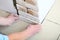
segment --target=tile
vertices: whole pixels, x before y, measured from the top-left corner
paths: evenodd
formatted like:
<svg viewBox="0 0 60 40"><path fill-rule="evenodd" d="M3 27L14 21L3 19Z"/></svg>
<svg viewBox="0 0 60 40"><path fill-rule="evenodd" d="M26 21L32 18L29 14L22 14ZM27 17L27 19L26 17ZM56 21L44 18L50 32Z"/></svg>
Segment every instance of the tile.
<svg viewBox="0 0 60 40"><path fill-rule="evenodd" d="M13 0L7 0L3 1L5 0L0 0L0 9L5 10L3 11L8 11L8 12L16 14L16 10L13 4Z"/></svg>
<svg viewBox="0 0 60 40"><path fill-rule="evenodd" d="M60 33L57 39L58 40L60 40Z"/></svg>
<svg viewBox="0 0 60 40"><path fill-rule="evenodd" d="M24 1L33 5L36 5L37 1L35 0L26 0Z"/></svg>
<svg viewBox="0 0 60 40"><path fill-rule="evenodd" d="M48 13L55 1L56 0L38 0L38 2L39 14L38 13L39 17L40 23L43 21L45 17Z"/></svg>
<svg viewBox="0 0 60 40"><path fill-rule="evenodd" d="M40 30L40 32L35 35L31 38L28 40L56 40L60 32L60 25L57 25L53 23L48 21L49 20L45 20L43 24L42 25L42 30Z"/></svg>
<svg viewBox="0 0 60 40"><path fill-rule="evenodd" d="M60 24L60 0L56 0L55 3L52 8L49 12L46 18L47 19L51 20L52 21Z"/></svg>
<svg viewBox="0 0 60 40"><path fill-rule="evenodd" d="M58 39L60 40L60 38Z"/></svg>

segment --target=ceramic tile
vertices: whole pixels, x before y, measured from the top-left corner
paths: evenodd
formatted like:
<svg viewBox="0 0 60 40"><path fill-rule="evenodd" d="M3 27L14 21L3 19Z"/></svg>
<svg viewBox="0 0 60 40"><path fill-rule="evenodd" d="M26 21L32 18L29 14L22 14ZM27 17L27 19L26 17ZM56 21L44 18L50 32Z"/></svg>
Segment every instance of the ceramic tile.
<svg viewBox="0 0 60 40"><path fill-rule="evenodd" d="M60 24L60 0L56 0L55 3L52 8L49 12L46 18L47 19L51 20L52 21Z"/></svg>
<svg viewBox="0 0 60 40"><path fill-rule="evenodd" d="M58 25L48 21L49 20L45 20L43 24L42 23L43 27L42 25L42 31L41 29L39 33L38 33L30 39L28 40L56 40L60 32L60 25Z"/></svg>

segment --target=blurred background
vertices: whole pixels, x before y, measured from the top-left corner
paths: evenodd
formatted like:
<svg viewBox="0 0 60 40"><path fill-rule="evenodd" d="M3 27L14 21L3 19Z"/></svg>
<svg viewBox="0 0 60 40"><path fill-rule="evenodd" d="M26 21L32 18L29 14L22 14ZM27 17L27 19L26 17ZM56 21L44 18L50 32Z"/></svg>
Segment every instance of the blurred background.
<svg viewBox="0 0 60 40"><path fill-rule="evenodd" d="M60 0L37 0L38 5L37 3L39 10L39 19L41 24L42 22L42 28L39 33L38 33L27 40L60 40L59 36L60 32ZM0 28L0 32L5 33L3 34L8 34L14 32L19 32L25 29L28 24L29 23L26 23L22 21L18 20L19 21L9 27L4 27ZM4 14L2 14L6 12L2 12L0 9L0 13L3 13L1 14L0 15L0 16L4 16L9 14L8 13ZM4 30L3 31L3 29L4 29Z"/></svg>

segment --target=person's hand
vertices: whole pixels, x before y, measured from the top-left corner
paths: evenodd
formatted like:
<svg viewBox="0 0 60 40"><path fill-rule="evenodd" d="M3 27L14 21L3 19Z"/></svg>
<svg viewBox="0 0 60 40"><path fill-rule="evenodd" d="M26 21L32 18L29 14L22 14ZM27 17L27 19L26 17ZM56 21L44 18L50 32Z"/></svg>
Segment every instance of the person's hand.
<svg viewBox="0 0 60 40"><path fill-rule="evenodd" d="M13 14L10 14L8 17L4 18L5 17L0 17L0 25L5 26L10 25L18 19L18 16Z"/></svg>
<svg viewBox="0 0 60 40"><path fill-rule="evenodd" d="M8 25L10 25L14 22L19 19L18 15L12 14L11 14L6 18L9 20Z"/></svg>
<svg viewBox="0 0 60 40"><path fill-rule="evenodd" d="M15 20L19 19L18 15L12 14L10 14L10 16L9 14L7 18L10 19Z"/></svg>
<svg viewBox="0 0 60 40"><path fill-rule="evenodd" d="M27 31L28 30L34 33L39 32L41 29L41 24L37 24L35 25L30 25L27 27Z"/></svg>

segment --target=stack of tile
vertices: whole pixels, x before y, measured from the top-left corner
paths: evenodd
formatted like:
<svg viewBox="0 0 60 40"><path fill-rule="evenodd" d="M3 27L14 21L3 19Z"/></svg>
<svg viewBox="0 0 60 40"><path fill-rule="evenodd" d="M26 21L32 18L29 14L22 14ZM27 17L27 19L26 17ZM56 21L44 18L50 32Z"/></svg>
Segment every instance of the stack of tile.
<svg viewBox="0 0 60 40"><path fill-rule="evenodd" d="M37 4L37 0L16 0L17 5L16 3L18 9L19 15L20 13L20 18L21 20L30 24L38 24L39 23L38 14L38 9Z"/></svg>
<svg viewBox="0 0 60 40"><path fill-rule="evenodd" d="M38 17L38 9L36 0L16 0L17 2L17 6L19 10L25 12L34 16Z"/></svg>

